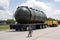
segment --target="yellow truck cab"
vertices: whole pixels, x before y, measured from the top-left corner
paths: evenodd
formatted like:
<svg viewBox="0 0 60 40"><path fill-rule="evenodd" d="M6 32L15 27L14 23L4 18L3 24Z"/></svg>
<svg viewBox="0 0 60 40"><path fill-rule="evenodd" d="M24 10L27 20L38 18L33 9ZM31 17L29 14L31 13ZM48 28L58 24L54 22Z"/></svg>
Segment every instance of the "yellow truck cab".
<svg viewBox="0 0 60 40"><path fill-rule="evenodd" d="M51 27L57 27L58 25L58 21L56 20L46 20L45 23L46 24Z"/></svg>

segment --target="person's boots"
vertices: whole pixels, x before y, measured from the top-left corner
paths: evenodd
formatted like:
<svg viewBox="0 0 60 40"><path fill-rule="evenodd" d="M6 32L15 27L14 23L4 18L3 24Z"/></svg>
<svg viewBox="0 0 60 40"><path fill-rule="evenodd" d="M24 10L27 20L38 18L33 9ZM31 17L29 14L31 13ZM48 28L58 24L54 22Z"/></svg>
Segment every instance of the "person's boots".
<svg viewBox="0 0 60 40"><path fill-rule="evenodd" d="M29 33L28 36L29 38Z"/></svg>

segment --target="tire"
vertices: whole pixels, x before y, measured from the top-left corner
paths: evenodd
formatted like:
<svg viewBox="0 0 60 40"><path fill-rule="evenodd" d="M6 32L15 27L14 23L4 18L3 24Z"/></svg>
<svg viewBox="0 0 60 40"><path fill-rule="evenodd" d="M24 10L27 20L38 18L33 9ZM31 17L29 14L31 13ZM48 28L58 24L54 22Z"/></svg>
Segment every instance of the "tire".
<svg viewBox="0 0 60 40"><path fill-rule="evenodd" d="M44 26L42 24L42 29L44 29Z"/></svg>
<svg viewBox="0 0 60 40"><path fill-rule="evenodd" d="M42 29L42 25L40 25L40 29Z"/></svg>
<svg viewBox="0 0 60 40"><path fill-rule="evenodd" d="M17 31L18 31L18 29L14 29Z"/></svg>
<svg viewBox="0 0 60 40"><path fill-rule="evenodd" d="M46 29L46 24L45 27Z"/></svg>

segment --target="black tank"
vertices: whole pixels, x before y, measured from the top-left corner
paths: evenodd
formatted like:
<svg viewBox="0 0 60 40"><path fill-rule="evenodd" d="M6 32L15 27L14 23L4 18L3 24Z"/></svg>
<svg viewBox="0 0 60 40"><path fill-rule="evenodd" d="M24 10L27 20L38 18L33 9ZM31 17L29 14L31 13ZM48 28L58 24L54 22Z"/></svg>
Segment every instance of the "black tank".
<svg viewBox="0 0 60 40"><path fill-rule="evenodd" d="M18 7L14 15L15 18L18 23L38 23L42 22L43 23L47 18L47 17L44 13L44 12L36 9L30 8L26 6L21 6L19 7Z"/></svg>

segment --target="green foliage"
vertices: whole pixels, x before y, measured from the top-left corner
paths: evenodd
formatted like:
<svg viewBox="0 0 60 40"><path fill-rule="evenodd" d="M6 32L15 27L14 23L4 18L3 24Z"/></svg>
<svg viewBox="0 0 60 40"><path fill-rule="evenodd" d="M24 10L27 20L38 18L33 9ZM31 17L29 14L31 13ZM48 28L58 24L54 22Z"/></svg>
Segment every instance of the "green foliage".
<svg viewBox="0 0 60 40"><path fill-rule="evenodd" d="M52 18L51 18L47 18L47 20L56 20Z"/></svg>
<svg viewBox="0 0 60 40"><path fill-rule="evenodd" d="M7 19L6 24L14 24L16 22L12 19Z"/></svg>
<svg viewBox="0 0 60 40"><path fill-rule="evenodd" d="M0 20L0 23L7 22L4 20Z"/></svg>
<svg viewBox="0 0 60 40"><path fill-rule="evenodd" d="M0 25L2 25L6 24L6 20L0 20Z"/></svg>

